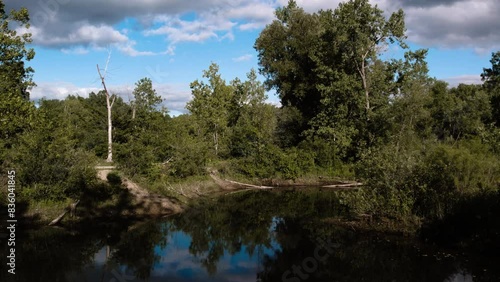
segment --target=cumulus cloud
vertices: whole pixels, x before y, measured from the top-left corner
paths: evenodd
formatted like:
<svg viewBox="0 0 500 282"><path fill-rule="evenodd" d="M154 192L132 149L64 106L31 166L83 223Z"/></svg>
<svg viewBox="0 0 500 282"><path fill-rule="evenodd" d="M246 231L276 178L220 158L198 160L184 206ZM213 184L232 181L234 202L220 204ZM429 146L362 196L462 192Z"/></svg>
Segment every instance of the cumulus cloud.
<svg viewBox="0 0 500 282"><path fill-rule="evenodd" d="M233 28L237 27L241 31L259 29L273 20L275 7L287 5L288 0L207 0L203 1L185 0L151 0L147 1L137 0L120 1L116 0L103 1L95 0L80 1L72 0L50 0L30 1L4 0L7 10L25 5L32 13L32 30L34 42L39 45L52 48L70 48L75 46L100 47L112 44L121 44L121 51L131 56L150 55L149 50L139 51L135 50L125 30L117 30L115 26L126 19L134 18L138 21L140 29L148 36L165 36L170 48L174 48L177 42L200 42L211 39L234 38ZM407 24L409 41L428 47L459 48L473 48L478 52L487 52L500 46L500 22L498 18L500 11L500 0L371 0L372 4L376 4L389 13L399 8L403 8L407 16ZM302 7L308 12L314 12L320 9L335 9L342 0L297 0L298 5ZM183 15L196 15L186 19Z"/></svg>
<svg viewBox="0 0 500 282"><path fill-rule="evenodd" d="M405 11L408 34L408 41L427 47L448 48L472 48L478 53L487 53L500 47L500 22L498 18L500 11L500 1L496 0L381 0L371 0L371 4L376 4L388 14L401 8ZM341 1L321 0L314 1L304 0L297 0L298 5L308 12L312 12L322 9L335 9ZM279 5L286 5L289 0L278 0Z"/></svg>
<svg viewBox="0 0 500 282"><path fill-rule="evenodd" d="M97 92L100 90L95 87L79 87L73 84L66 82L59 81L61 82L46 82L38 83L38 85L31 90L30 97L32 100L47 99L65 99L69 95L75 95L83 97L88 97L88 94L92 92Z"/></svg>
<svg viewBox="0 0 500 282"><path fill-rule="evenodd" d="M218 33L222 31L225 34L236 24L229 21L207 17L200 20L192 20L194 21L183 20L178 17L160 16L155 21L155 23L160 25L160 27L144 31L145 36L160 35L165 35L171 44L175 44L181 42L201 42L211 38L218 38L220 37Z"/></svg>
<svg viewBox="0 0 500 282"><path fill-rule="evenodd" d="M500 22L497 17L500 13L500 2L496 0L484 0L480 1L474 0L449 0L447 1L433 1L432 5L426 1L405 1L406 8L408 32L409 40L427 47L458 48L472 48L479 53L485 53L495 49L500 48ZM415 6L420 2L430 6ZM411 5L410 2L416 2Z"/></svg>
<svg viewBox="0 0 500 282"><path fill-rule="evenodd" d="M219 40L234 39L233 27L238 24L232 18L244 21L245 27L252 25L261 27L272 19L274 7L273 1L265 2L258 0L247 1L241 0L218 0L190 1L174 0L170 1L158 0L151 0L147 1L137 0L120 1L116 0L103 1L95 0L80 1L72 0L50 0L28 1L4 0L7 10L18 9L22 6L27 7L31 13L31 17L33 40L36 45L52 48L63 49L67 51L78 47L81 54L81 48L99 48L115 44L124 53L131 56L154 55L148 50L138 51L133 48L135 43L129 38L127 29L118 30L116 26L127 19L135 19L140 24L137 28L143 30L145 35L156 35L165 36L169 43L166 51L158 54L172 54L176 43L183 42L199 42L214 38ZM195 20L181 20L182 16L188 14L197 15Z"/></svg>
<svg viewBox="0 0 500 282"><path fill-rule="evenodd" d="M83 97L88 97L88 94L92 92L96 93L103 89L99 87L80 87L71 83L65 82L42 82L32 89L30 96L31 100L48 99L64 99L69 95L73 95ZM157 92L163 99L162 105L167 107L168 110L175 113L186 113L185 105L191 98L191 93L189 87L189 85L179 84L154 83L153 86ZM108 90L112 93L117 95L127 102L133 99L132 93L135 86L133 85L108 85Z"/></svg>
<svg viewBox="0 0 500 282"><path fill-rule="evenodd" d="M109 26L101 25L97 26L86 23L82 23L77 27L70 31L63 36L49 36L43 29L34 26L31 30L34 41L41 45L50 47L52 46L56 47L79 46L83 45L84 46L90 45L100 47L106 46L111 44L127 42L128 40L127 36L123 35L118 31Z"/></svg>

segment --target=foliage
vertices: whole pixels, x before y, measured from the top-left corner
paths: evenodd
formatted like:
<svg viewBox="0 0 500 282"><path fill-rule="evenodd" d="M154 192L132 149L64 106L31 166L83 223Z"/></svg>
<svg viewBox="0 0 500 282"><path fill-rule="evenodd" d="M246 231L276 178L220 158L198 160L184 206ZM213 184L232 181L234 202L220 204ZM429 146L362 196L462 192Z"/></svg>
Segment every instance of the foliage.
<svg viewBox="0 0 500 282"><path fill-rule="evenodd" d="M26 188L22 190L27 199L42 200L63 200L66 198L78 199L88 189L95 184L96 174L94 167L96 159L91 153L75 147L73 142L68 138L63 128L54 128L54 124L40 117L35 130L24 133L20 138L19 144L11 154L9 158L10 163L14 164L18 172L20 184Z"/></svg>
<svg viewBox="0 0 500 282"><path fill-rule="evenodd" d="M149 113L153 111L155 107L159 105L162 101L161 96L157 95L156 90L153 88L151 78L142 78L135 84L136 86L132 93L134 96L134 101L131 102L132 110L133 114L132 115L132 119L135 119L136 111Z"/></svg>
<svg viewBox="0 0 500 282"><path fill-rule="evenodd" d="M329 140L335 140L336 152L345 159L356 158L360 152L357 148L372 144L379 133L378 127L371 124L372 115L377 116L379 111L383 110L391 91L391 69L389 64L378 59L386 45L398 42L401 47L406 48L404 41L404 12L400 10L394 13L387 19L383 16L383 11L372 5L366 0L352 0L341 4L334 11L329 10L311 14L307 13L293 1L289 1L287 6L276 9L276 19L262 31L255 44L259 57L260 71L266 78L265 83L268 89L275 88L283 106L297 109L308 124L301 136L312 138L317 137Z"/></svg>
<svg viewBox="0 0 500 282"><path fill-rule="evenodd" d="M229 107L231 100L232 89L221 77L219 73L219 66L213 62L207 70L203 72L203 77L208 80L208 84L202 81L196 80L190 84L192 91L193 99L185 106L196 118L202 130L201 134L206 136L212 140L215 155L219 155L220 145L226 145L224 140L227 132Z"/></svg>
<svg viewBox="0 0 500 282"><path fill-rule="evenodd" d="M490 95L490 100L492 111L492 121L497 125L495 126L500 127L500 51L492 53L491 64L491 68L483 68L483 72L481 75L481 77L484 82L484 87Z"/></svg>
<svg viewBox="0 0 500 282"><path fill-rule="evenodd" d="M32 43L31 34L27 31L30 27L29 20L29 14L27 8L22 8L18 10L12 10L6 14L4 2L0 0L0 92L2 96L16 97L20 97L26 100L30 99L28 90L35 85L31 78L34 71L31 67L25 67L25 61L29 61L33 59L35 55L33 48L26 48L26 44ZM19 35L16 29L24 30Z"/></svg>
<svg viewBox="0 0 500 282"><path fill-rule="evenodd" d="M452 211L456 203L465 196L485 191L491 191L499 188L498 180L500 176L500 161L490 153L487 147L477 140L459 142L455 145L429 143L404 150L398 150L391 145L372 152L366 155L358 167L358 174L367 180L370 188L367 192L374 202L375 208L373 212L395 216L415 214L427 218L441 218Z"/></svg>
<svg viewBox="0 0 500 282"><path fill-rule="evenodd" d="M200 78L190 83L192 98L185 108L190 112L171 118L165 109L158 108L162 100L148 77L136 81L133 101L127 104L118 96L113 105L113 142L117 164L127 176L144 179L154 188L206 175L208 169L221 163L231 166L226 172L249 178L276 178L293 180L311 174L334 176L347 174L367 183L364 188L339 200L353 211L403 219L417 216L428 219L444 218L453 213L464 200L499 190L500 168L500 95L500 52L492 53L491 68L484 68L482 75L483 86L462 84L450 88L447 83L430 77L426 60L428 49L406 50L401 59L384 60L383 52L397 45L406 49L404 14L401 9L387 16L367 0L349 0L340 4L337 9L308 13L293 1L275 11L276 19L261 32L254 45L258 53L260 72L266 80L262 83L254 69L250 70L245 79L235 78L228 82L222 77L218 64L212 63ZM15 167L18 171L22 197L29 199L58 201L100 194L90 188L102 188L101 195L108 196L116 191L96 185L94 165L96 157L107 155L106 92L90 93L87 98L70 96L63 100L40 100L37 107L27 99L33 70L25 65L35 54L24 45L32 41L29 32L19 35L11 28L14 23L27 30L29 17L25 9L6 14L0 1L0 77L0 159L2 167ZM266 90L275 88L281 107L266 103ZM109 181L118 188L120 178L110 175ZM356 175L345 171L354 166Z"/></svg>
<svg viewBox="0 0 500 282"><path fill-rule="evenodd" d="M34 50L25 46L32 42L31 35L28 31L30 26L29 21L29 14L27 9L23 8L6 12L4 3L0 0L0 137L2 141L0 143L0 162L4 160L5 156L5 150L11 147L18 135L32 126L34 112L35 110L33 104L29 102L29 90L35 85L32 79L33 69L25 64L34 58L35 54ZM24 31L18 35L18 29Z"/></svg>

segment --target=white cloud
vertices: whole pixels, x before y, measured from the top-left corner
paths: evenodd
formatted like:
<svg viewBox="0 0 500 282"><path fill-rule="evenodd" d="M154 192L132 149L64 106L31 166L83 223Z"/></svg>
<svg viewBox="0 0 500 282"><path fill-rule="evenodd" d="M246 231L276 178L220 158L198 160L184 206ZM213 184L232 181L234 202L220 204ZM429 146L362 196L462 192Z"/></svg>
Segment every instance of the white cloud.
<svg viewBox="0 0 500 282"><path fill-rule="evenodd" d="M455 87L462 83L465 84L482 84L482 83L480 75L469 75L465 74L467 75L461 75L452 77L444 78L441 80L448 82L450 86L451 87Z"/></svg>
<svg viewBox="0 0 500 282"><path fill-rule="evenodd" d="M45 33L45 30L35 27L31 29L33 40L38 44L46 46L55 46L59 47L68 46L89 46L103 47L111 44L127 42L128 40L127 36L123 35L118 31L109 26L103 25L96 26L88 23L81 23L78 28L66 34L59 36L51 36Z"/></svg>
<svg viewBox="0 0 500 282"><path fill-rule="evenodd" d="M103 89L99 87L85 87L77 86L71 83L65 82L38 82L37 87L33 88L30 94L31 100L48 99L64 99L69 95L76 95L82 97L88 97L88 94L92 92L96 93ZM164 100L162 105L166 106L168 110L177 113L186 113L185 105L191 98L191 93L189 85L179 84L157 83L153 82L153 86L157 92ZM135 86L126 84L127 85L107 85L110 92L119 96L127 103L131 100L133 96L132 93Z"/></svg>
<svg viewBox="0 0 500 282"><path fill-rule="evenodd" d="M435 6L427 7L418 7L409 6L405 8L409 40L428 47L457 48L471 48L480 53L485 53L500 47L500 22L497 15L500 14L500 2L496 0L449 0L447 5L436 5L440 3L437 1Z"/></svg>
<svg viewBox="0 0 500 282"><path fill-rule="evenodd" d="M157 18L155 22L161 26L159 27L144 31L145 36L161 35L165 35L172 46L177 43L182 42L200 42L205 41L211 38L219 38L223 36L218 34L222 32L226 34L231 30L235 23L210 16L210 17L205 16L204 18L191 21L183 20L178 16L174 17L162 16Z"/></svg>
<svg viewBox="0 0 500 282"><path fill-rule="evenodd" d="M73 84L66 82L38 82L36 87L33 88L30 94L30 98L33 100L46 99L65 99L69 95L77 95L83 97L88 97L89 92L97 92L101 89L94 87L79 87Z"/></svg>
<svg viewBox="0 0 500 282"><path fill-rule="evenodd" d="M240 62L247 61L251 60L252 56L251 54L246 54L244 55L243 55L239 57L238 57L231 59L235 62Z"/></svg>
<svg viewBox="0 0 500 282"><path fill-rule="evenodd" d="M253 30L262 28L265 24L256 22L250 22L252 23L247 23L239 25L239 29L243 31L249 30Z"/></svg>
<svg viewBox="0 0 500 282"><path fill-rule="evenodd" d="M70 50L76 46L82 46L86 48L101 48L108 45L121 44L123 53L134 56L149 55L148 50L136 51L128 37L131 33L128 29L117 30L113 27L127 19L137 19L138 27L150 36L164 36L169 47L173 49L178 42L201 42L212 39L221 40L234 38L233 28L237 27L241 31L260 29L273 20L275 7L287 5L288 0L212 0L196 1L192 0L176 1L153 0L103 1L96 0L78 1L28 1L4 0L7 10L25 5L32 12L33 24L31 30L35 44L51 48ZM400 8L405 9L409 41L428 47L459 48L471 48L480 53L486 53L500 47L500 22L498 18L500 11L500 0L371 0L371 4L377 4L388 13ZM335 9L342 0L297 0L298 5L308 12L314 12L320 9ZM59 4L50 6L49 2Z"/></svg>
<svg viewBox="0 0 500 282"><path fill-rule="evenodd" d="M131 40L126 43L127 44L119 45L117 47L118 49L125 54L133 57L138 56L147 56L156 55L158 54L150 51L139 51L134 48L134 47L136 44L136 42L132 40Z"/></svg>

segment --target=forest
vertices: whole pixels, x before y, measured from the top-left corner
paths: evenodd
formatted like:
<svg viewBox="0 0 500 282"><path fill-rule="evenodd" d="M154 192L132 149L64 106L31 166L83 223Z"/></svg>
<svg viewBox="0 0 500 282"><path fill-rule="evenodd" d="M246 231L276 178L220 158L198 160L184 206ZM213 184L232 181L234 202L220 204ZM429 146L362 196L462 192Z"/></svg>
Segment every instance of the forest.
<svg viewBox="0 0 500 282"><path fill-rule="evenodd" d="M94 204L111 199L120 193L113 185L108 186L97 179L96 165L117 166L118 176L132 179L151 191L171 198L184 198L177 189L215 185L209 175L212 169L227 178L254 184L306 185L321 180L359 181L364 184L362 188L344 195L340 202L353 213L420 225L431 222L469 222L478 229L488 225L492 233L500 228L492 219L500 214L500 51L491 54L491 62L480 74L483 84L453 86L429 76L425 49L411 50L406 42L405 13L400 10L387 17L382 10L365 0L352 0L341 4L334 10L323 10L313 13L306 12L293 1L275 11L276 19L264 28L254 44L259 63L258 70L248 70L247 77L225 81L216 62L209 65L190 85L192 98L186 105L187 114L171 117L149 77L136 81L131 102L105 90L82 97L71 93L63 100L30 101L30 90L35 86L29 61L37 59L31 46L31 34L16 34L11 24L29 28L30 18L27 9L8 12L0 0L0 158L3 211L7 205L7 171L16 170L17 202L26 204L25 213L33 215L37 209L60 207L80 199L87 199ZM393 46L404 49L404 58L387 58L386 51ZM266 93L273 89L281 102L279 106L266 103ZM109 156L108 117L112 123L112 160ZM266 79L260 82L258 73Z"/></svg>

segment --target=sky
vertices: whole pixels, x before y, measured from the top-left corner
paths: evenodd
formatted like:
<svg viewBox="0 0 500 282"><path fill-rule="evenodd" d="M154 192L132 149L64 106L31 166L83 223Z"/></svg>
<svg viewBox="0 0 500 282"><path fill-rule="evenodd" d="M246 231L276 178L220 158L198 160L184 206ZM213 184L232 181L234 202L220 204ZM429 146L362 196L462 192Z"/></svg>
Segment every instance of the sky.
<svg viewBox="0 0 500 282"><path fill-rule="evenodd" d="M202 78L202 73L213 61L219 65L221 75L228 81L238 77L243 80L252 68L258 69L258 58L253 46L262 29L274 19L274 12L276 8L287 4L288 0L129 0L3 0L7 11L24 6L30 10L32 38L36 56L29 64L35 69L34 80L37 85L31 92L31 99L63 99L69 94L85 97L92 91L100 91L101 87L96 64L103 68L109 60L106 76L106 83L109 90L129 102L136 82L141 78L148 77L152 79L154 87L164 100L164 104L174 116L186 112L185 105L191 98L189 83ZM427 59L431 76L446 81L453 87L461 83L481 83L480 74L484 67L491 67L491 53L500 50L500 0L369 0L388 15L400 8L404 10L409 45L411 49L428 48L429 52ZM335 9L341 0L297 0L298 5L308 12L315 12L321 9ZM391 48L385 53L387 58L401 56L401 50ZM268 101L278 105L279 99L270 91Z"/></svg>

